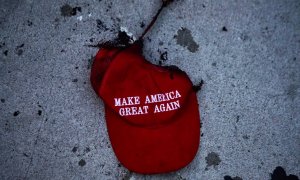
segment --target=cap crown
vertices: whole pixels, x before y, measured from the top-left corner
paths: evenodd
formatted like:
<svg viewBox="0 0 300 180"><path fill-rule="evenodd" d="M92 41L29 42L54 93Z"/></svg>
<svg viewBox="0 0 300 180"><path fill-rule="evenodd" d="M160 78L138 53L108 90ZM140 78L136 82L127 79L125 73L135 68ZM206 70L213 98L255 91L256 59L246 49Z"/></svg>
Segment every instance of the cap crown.
<svg viewBox="0 0 300 180"><path fill-rule="evenodd" d="M102 80L101 85L97 92L104 101L106 105L112 109L123 118L122 119L133 125L155 127L171 122L174 116L180 111L186 100L188 95L192 89L192 84L186 74L182 72L170 70L150 63L133 47L120 52L116 55L108 67Z"/></svg>

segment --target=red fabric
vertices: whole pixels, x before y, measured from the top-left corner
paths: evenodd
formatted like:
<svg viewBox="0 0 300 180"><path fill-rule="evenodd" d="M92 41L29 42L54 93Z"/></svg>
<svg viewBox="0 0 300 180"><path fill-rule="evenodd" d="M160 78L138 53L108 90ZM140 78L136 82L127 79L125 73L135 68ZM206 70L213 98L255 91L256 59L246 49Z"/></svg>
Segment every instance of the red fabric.
<svg viewBox="0 0 300 180"><path fill-rule="evenodd" d="M124 50L114 49L101 49L98 53L93 64L91 74L91 82L95 91L103 100L105 104L105 115L107 123L108 132L113 149L119 161L130 170L136 172L146 174L163 173L177 170L187 165L194 157L198 150L200 137L200 119L196 94L192 89L192 84L187 75L182 72L169 70L152 64L145 60L142 55L138 45L134 45Z"/></svg>

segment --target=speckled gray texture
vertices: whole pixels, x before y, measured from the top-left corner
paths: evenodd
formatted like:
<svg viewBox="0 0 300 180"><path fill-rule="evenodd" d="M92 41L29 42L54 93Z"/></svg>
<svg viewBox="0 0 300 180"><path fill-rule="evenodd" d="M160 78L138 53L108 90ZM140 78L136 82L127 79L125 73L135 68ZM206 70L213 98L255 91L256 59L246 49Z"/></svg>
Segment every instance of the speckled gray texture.
<svg viewBox="0 0 300 180"><path fill-rule="evenodd" d="M288 174L300 175L300 37L300 0L280 0L267 1L259 0L224 1L192 0L176 1L163 11L159 19L145 40L144 55L151 63L166 65L176 65L186 72L196 85L202 78L205 83L202 90L197 94L200 106L202 125L202 134L199 152L191 164L185 168L169 174L150 176L146 176L129 172L117 161L110 144L105 123L103 103L92 90L89 80L91 59L98 50L85 45L115 38L120 27L125 27L136 36L140 35L151 18L159 7L160 1L124 0L86 0L66 1L0 0L0 160L0 179L181 179L222 179L226 176L237 177L244 179L270 179L270 173L278 166L282 166ZM193 43L199 46L193 53L186 46L177 43L176 34L183 28L190 32ZM67 4L72 8L79 7L73 11L61 12L62 7ZM167 60L160 61L161 52L167 52Z"/></svg>

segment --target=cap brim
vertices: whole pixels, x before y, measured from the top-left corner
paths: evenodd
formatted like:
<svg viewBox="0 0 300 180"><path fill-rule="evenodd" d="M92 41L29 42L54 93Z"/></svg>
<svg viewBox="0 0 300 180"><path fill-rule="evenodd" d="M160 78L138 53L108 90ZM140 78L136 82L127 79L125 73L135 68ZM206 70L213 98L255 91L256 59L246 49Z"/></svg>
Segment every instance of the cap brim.
<svg viewBox="0 0 300 180"><path fill-rule="evenodd" d="M118 159L125 167L134 172L145 174L152 174L169 172L177 170L184 167L192 161L198 150L200 139L200 120L196 92L191 92L185 104L180 108L182 108L170 123L155 128L151 127L141 127L129 123L107 106L105 106L106 117L108 132L112 147Z"/></svg>

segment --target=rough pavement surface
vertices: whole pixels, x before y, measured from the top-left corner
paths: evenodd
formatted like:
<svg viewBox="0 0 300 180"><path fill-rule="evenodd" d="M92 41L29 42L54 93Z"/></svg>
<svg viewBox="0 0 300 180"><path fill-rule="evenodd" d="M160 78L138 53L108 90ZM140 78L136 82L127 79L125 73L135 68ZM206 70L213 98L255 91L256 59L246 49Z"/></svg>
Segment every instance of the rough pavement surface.
<svg viewBox="0 0 300 180"><path fill-rule="evenodd" d="M166 65L175 65L186 71L195 85L203 78L204 85L201 91L197 93L200 105L202 128L200 148L196 157L188 166L176 172L160 175L148 176L132 173L119 164L112 150L108 136L104 116L103 103L92 90L89 80L91 62L98 49L85 46L113 39L117 36L120 27L125 27L138 38L160 5L160 0L143 1L139 0L122 1L124 0L85 0L66 1L0 0L0 143L0 179L189 179L271 179L271 174L277 166L281 166L288 174L300 177L300 28L300 0L253 1L243 0L238 1L178 0L165 9L145 40L144 55L152 63Z"/></svg>

